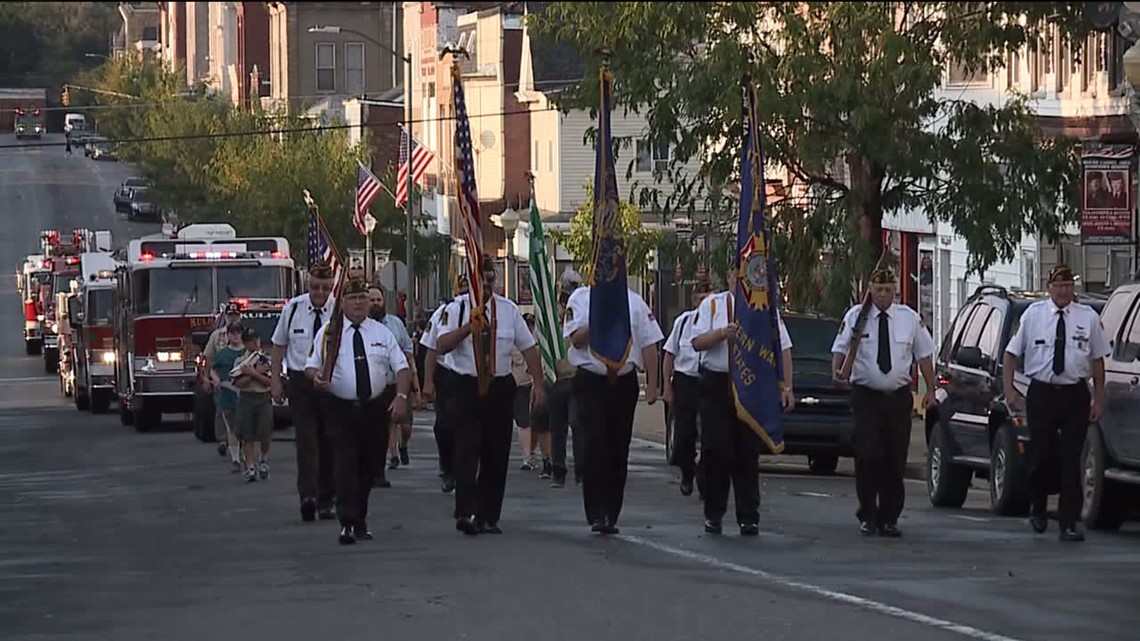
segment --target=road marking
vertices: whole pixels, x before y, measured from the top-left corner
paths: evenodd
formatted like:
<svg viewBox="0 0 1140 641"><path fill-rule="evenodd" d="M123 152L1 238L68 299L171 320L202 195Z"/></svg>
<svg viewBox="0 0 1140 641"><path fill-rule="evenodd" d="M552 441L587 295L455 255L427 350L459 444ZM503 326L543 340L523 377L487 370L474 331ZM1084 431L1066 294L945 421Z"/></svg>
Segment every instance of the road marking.
<svg viewBox="0 0 1140 641"><path fill-rule="evenodd" d="M831 494L818 492L806 491L796 492L793 494L796 496L809 497L826 498L830 498L833 496Z"/></svg>
<svg viewBox="0 0 1140 641"><path fill-rule="evenodd" d="M36 382L58 382L58 378L50 376L36 376L34 377L24 377L4 378L0 378L0 383Z"/></svg>
<svg viewBox="0 0 1140 641"><path fill-rule="evenodd" d="M653 549L683 559L716 568L754 577L777 586L811 594L825 599L919 624L928 627L942 630L980 641L1024 641L942 619L850 594L787 578L758 569L726 561L710 556L630 535L616 535L618 539Z"/></svg>
<svg viewBox="0 0 1140 641"><path fill-rule="evenodd" d="M989 522L993 519L988 518L965 515L955 514L949 514L953 518L976 522Z"/></svg>

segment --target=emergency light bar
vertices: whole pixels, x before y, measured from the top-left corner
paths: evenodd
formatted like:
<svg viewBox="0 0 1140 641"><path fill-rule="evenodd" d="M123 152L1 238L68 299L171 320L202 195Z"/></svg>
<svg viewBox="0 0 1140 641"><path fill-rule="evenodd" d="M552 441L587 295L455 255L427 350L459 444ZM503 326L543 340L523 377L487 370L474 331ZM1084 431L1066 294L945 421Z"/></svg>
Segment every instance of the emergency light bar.
<svg viewBox="0 0 1140 641"><path fill-rule="evenodd" d="M78 265L80 262L80 258L77 256L65 256L65 265Z"/></svg>
<svg viewBox="0 0 1140 641"><path fill-rule="evenodd" d="M237 259L249 259L266 258L281 259L287 257L285 253L277 251L262 251L258 252L238 251L204 251L182 252L165 252L158 254L148 251L143 251L139 258L140 262L150 262L158 258L185 261L211 261Z"/></svg>

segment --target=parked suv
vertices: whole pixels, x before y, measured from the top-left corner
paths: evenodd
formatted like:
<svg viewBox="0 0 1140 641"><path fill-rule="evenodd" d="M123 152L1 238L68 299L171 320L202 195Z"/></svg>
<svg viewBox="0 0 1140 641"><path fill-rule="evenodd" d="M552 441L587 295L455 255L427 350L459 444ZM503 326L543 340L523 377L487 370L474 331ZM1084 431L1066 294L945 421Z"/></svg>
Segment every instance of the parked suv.
<svg viewBox="0 0 1140 641"><path fill-rule="evenodd" d="M1005 403L1002 371L1005 348L1018 327L1021 316L1031 303L1048 298L1046 293L1013 291L997 286L984 285L978 288L958 312L936 355L937 394L940 404L926 414L925 429L927 448L926 474L929 499L934 506L960 508L964 503L974 476L989 480L991 506L996 515L1021 516L1029 512L1029 495L1026 450L1029 434L1023 413L1013 413ZM1014 384L1024 395L1030 381L1022 373L1023 357L1014 376ZM1100 313L1106 303L1102 298L1082 295L1078 299Z"/></svg>
<svg viewBox="0 0 1140 641"><path fill-rule="evenodd" d="M1105 304L1100 316L1104 332L1113 353L1106 361L1106 396L1105 411L1100 421L1088 431L1083 452L1083 473L1084 497L1082 520L1086 527L1097 529L1117 529L1132 515L1140 496L1140 386L1140 283L1132 283L1117 288Z"/></svg>
<svg viewBox="0 0 1140 641"><path fill-rule="evenodd" d="M839 321L822 315L786 312L782 316L793 343L793 387L796 397L796 408L783 416L785 455L807 455L810 470L817 474L831 474L835 472L840 457L853 457L853 425L850 407L849 391L834 387L831 374L831 347L840 327ZM673 427L671 414L666 407L666 457L672 462Z"/></svg>

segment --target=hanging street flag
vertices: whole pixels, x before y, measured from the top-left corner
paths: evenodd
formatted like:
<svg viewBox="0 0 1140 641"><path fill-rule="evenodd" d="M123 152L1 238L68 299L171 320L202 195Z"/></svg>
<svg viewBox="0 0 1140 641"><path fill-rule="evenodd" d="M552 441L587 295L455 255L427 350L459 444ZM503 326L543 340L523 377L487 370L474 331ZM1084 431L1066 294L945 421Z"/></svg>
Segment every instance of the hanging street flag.
<svg viewBox="0 0 1140 641"><path fill-rule="evenodd" d="M383 186L373 173L358 160L358 168L356 178L356 192L353 221L353 225L361 236L367 236L366 219L370 205L380 192Z"/></svg>
<svg viewBox="0 0 1140 641"><path fill-rule="evenodd" d="M410 166L413 182L421 185L421 180L429 165L436 158L431 151L414 139L405 127L401 125L401 139L399 155L399 165L395 195L395 207L402 207L408 199L408 175ZM410 164L408 151L409 143L413 149Z"/></svg>
<svg viewBox="0 0 1140 641"><path fill-rule="evenodd" d="M485 290L483 278L484 264L483 257L482 218L477 191L470 125L465 101L461 70L457 64L453 64L451 68L456 127L455 136L455 174L458 185L457 198L466 257L473 345L480 395L487 395L494 372L494 317L486 318L484 304L493 296L492 292Z"/></svg>
<svg viewBox="0 0 1140 641"><path fill-rule="evenodd" d="M783 452L783 411L780 391L783 379L783 363L777 317L779 300L774 256L771 250L771 234L766 215L766 201L762 146L759 125L757 92L751 78L744 78L744 132L741 159L741 189L738 220L737 279L734 314L739 329L730 340L730 375L738 417L760 436L773 454Z"/></svg>
<svg viewBox="0 0 1140 641"><path fill-rule="evenodd" d="M547 385L552 386L556 381L555 363L559 360L564 359L567 355L560 322L556 290L553 278L553 272L547 251L547 244L539 210L536 203L533 183L531 189L529 232L530 241L529 256L531 289L534 301L537 340L539 347L544 377Z"/></svg>
<svg viewBox="0 0 1140 641"><path fill-rule="evenodd" d="M628 360L632 347L632 334L627 277L626 251L620 229L619 210L619 197L612 149L611 122L613 77L607 65L601 69L601 101L595 146L596 160L594 190L593 255L590 272L589 342L591 351L606 367L612 379Z"/></svg>

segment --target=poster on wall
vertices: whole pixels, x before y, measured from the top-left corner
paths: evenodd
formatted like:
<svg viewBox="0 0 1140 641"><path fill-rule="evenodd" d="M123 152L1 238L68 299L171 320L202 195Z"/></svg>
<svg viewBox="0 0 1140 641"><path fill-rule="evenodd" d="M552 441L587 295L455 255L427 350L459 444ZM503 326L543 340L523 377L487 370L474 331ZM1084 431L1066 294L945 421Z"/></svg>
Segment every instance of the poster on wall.
<svg viewBox="0 0 1140 641"><path fill-rule="evenodd" d="M1094 143L1084 143L1082 150L1082 173L1080 215L1082 244L1097 245L1131 244L1133 236L1133 213L1135 198L1134 148L1130 145Z"/></svg>
<svg viewBox="0 0 1140 641"><path fill-rule="evenodd" d="M918 311L925 326L934 334L933 324L934 320L934 251L929 249L919 249L918 285Z"/></svg>

